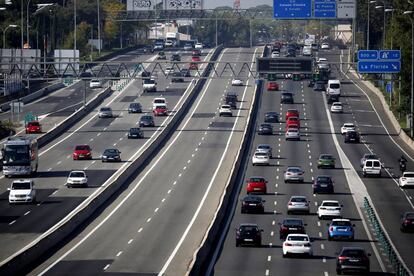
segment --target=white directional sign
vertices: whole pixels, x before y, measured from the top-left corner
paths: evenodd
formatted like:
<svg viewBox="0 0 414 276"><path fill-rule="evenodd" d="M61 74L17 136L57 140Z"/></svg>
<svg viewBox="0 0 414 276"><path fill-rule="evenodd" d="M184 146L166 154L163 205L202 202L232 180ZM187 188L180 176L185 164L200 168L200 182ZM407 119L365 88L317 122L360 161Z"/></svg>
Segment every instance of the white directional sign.
<svg viewBox="0 0 414 276"><path fill-rule="evenodd" d="M337 0L337 18L355 18L356 16L356 5L355 0Z"/></svg>

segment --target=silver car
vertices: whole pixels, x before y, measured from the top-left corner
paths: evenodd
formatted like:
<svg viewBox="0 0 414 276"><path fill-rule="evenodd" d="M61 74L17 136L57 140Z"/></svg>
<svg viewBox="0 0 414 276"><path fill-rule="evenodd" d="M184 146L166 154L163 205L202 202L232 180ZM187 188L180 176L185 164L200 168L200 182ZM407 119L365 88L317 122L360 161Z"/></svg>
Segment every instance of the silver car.
<svg viewBox="0 0 414 276"><path fill-rule="evenodd" d="M284 173L284 181L285 183L292 182L304 182L304 172L301 167L297 166L289 166Z"/></svg>
<svg viewBox="0 0 414 276"><path fill-rule="evenodd" d="M272 157L272 147L268 144L259 144L257 147L255 152L263 152L268 154L271 159Z"/></svg>
<svg viewBox="0 0 414 276"><path fill-rule="evenodd" d="M300 133L298 128L288 128L285 134L285 138L286 142L288 140L300 140Z"/></svg>
<svg viewBox="0 0 414 276"><path fill-rule="evenodd" d="M292 213L298 212L305 213L309 214L310 211L309 202L306 197L307 196L291 196L291 197L287 205L287 213L288 215Z"/></svg>
<svg viewBox="0 0 414 276"><path fill-rule="evenodd" d="M98 114L99 118L112 118L113 116L112 109L109 107L104 107L100 108L100 109Z"/></svg>

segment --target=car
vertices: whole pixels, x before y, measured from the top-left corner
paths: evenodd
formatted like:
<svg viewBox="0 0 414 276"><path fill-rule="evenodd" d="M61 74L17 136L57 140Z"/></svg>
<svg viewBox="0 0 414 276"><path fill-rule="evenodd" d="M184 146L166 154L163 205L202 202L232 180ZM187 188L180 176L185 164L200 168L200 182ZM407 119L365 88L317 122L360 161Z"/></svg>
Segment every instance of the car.
<svg viewBox="0 0 414 276"><path fill-rule="evenodd" d="M201 50L199 49L193 49L192 52L192 56L201 56Z"/></svg>
<svg viewBox="0 0 414 276"><path fill-rule="evenodd" d="M8 189L9 193L8 200L9 204L18 203L35 203L36 201L36 190L34 186L34 181L30 179L23 179L19 180L15 180L13 181Z"/></svg>
<svg viewBox="0 0 414 276"><path fill-rule="evenodd" d="M288 166L284 173L284 181L285 183L294 182L304 182L304 172L300 166Z"/></svg>
<svg viewBox="0 0 414 276"><path fill-rule="evenodd" d="M166 105L157 105L153 110L154 117L155 116L167 116L168 114L168 110Z"/></svg>
<svg viewBox="0 0 414 276"><path fill-rule="evenodd" d="M286 53L285 56L286 57L296 57L296 53L292 51L290 51Z"/></svg>
<svg viewBox="0 0 414 276"><path fill-rule="evenodd" d="M360 160L360 167L363 168L365 161L365 160L370 159L379 159L377 155L375 154L368 153L364 154L362 158Z"/></svg>
<svg viewBox="0 0 414 276"><path fill-rule="evenodd" d="M231 107L230 105L224 104L225 105L221 105L219 109L219 114L220 118L222 116L227 116L231 117L233 116L232 112Z"/></svg>
<svg viewBox="0 0 414 276"><path fill-rule="evenodd" d="M178 54L172 54L170 60L173 61L181 61L181 56Z"/></svg>
<svg viewBox="0 0 414 276"><path fill-rule="evenodd" d="M174 73L175 71L176 70L172 67L166 67L165 72L164 70L165 75L169 75Z"/></svg>
<svg viewBox="0 0 414 276"><path fill-rule="evenodd" d="M234 86L243 86L243 81L240 79L233 79L231 83L233 87Z"/></svg>
<svg viewBox="0 0 414 276"><path fill-rule="evenodd" d="M84 171L80 171L76 170L70 172L66 181L66 183L65 185L69 188L71 188L77 186L87 187L88 185L88 178L85 172Z"/></svg>
<svg viewBox="0 0 414 276"><path fill-rule="evenodd" d="M259 228L260 227L256 224L250 223L243 223L239 225L239 226L236 230L236 247L238 247L242 245L250 245L261 246L262 240L262 234L263 230Z"/></svg>
<svg viewBox="0 0 414 276"><path fill-rule="evenodd" d="M354 229L355 225L351 223L352 222L348 219L334 219L330 222L332 223L327 224L328 228L328 240L341 239L354 240Z"/></svg>
<svg viewBox="0 0 414 276"><path fill-rule="evenodd" d="M180 70L182 76L185 77L191 77L191 73L189 69L183 68Z"/></svg>
<svg viewBox="0 0 414 276"><path fill-rule="evenodd" d="M144 78L150 78L151 76L151 72L147 71L145 71L145 68L141 73L141 77Z"/></svg>
<svg viewBox="0 0 414 276"><path fill-rule="evenodd" d="M320 154L319 158L318 159L317 167L318 169L323 168L335 168L335 158L330 154Z"/></svg>
<svg viewBox="0 0 414 276"><path fill-rule="evenodd" d="M294 102L293 94L290 92L283 92L281 95L281 103L284 104L293 104Z"/></svg>
<svg viewBox="0 0 414 276"><path fill-rule="evenodd" d="M128 113L142 113L142 108L141 104L136 102L132 102L131 104L130 102L128 109Z"/></svg>
<svg viewBox="0 0 414 276"><path fill-rule="evenodd" d="M192 62L189 64L189 68L187 69L192 70L198 70L198 66L197 63Z"/></svg>
<svg viewBox="0 0 414 276"><path fill-rule="evenodd" d="M158 106L165 106L167 105L167 101L165 97L157 97L153 99L152 104L152 108L154 109Z"/></svg>
<svg viewBox="0 0 414 276"><path fill-rule="evenodd" d="M142 130L140 128L134 127L132 128L130 128L128 134L128 139L139 139L144 138L144 134Z"/></svg>
<svg viewBox="0 0 414 276"><path fill-rule="evenodd" d="M225 104L230 105L232 109L236 109L237 107L237 101L238 99L237 94L229 92L225 94Z"/></svg>
<svg viewBox="0 0 414 276"><path fill-rule="evenodd" d="M318 57L320 58L317 58L316 62L319 63L326 63L328 61L327 58L323 57Z"/></svg>
<svg viewBox="0 0 414 276"><path fill-rule="evenodd" d="M334 193L334 183L330 176L327 176L321 175L316 177L312 185L313 191L314 194L321 193L327 193L331 194Z"/></svg>
<svg viewBox="0 0 414 276"><path fill-rule="evenodd" d="M284 239L290 234L296 233L299 234L305 234L305 228L306 224L304 223L302 219L296 218L285 218L281 223L277 223L279 224L279 237L280 239Z"/></svg>
<svg viewBox="0 0 414 276"><path fill-rule="evenodd" d="M278 51L272 51L271 55L271 59L272 58L280 57L280 52Z"/></svg>
<svg viewBox="0 0 414 276"><path fill-rule="evenodd" d="M100 80L98 79L91 79L90 82L89 86L93 89L94 88L101 88L102 86L102 84Z"/></svg>
<svg viewBox="0 0 414 276"><path fill-rule="evenodd" d="M329 94L331 95L327 95L327 104L332 104L334 102L338 102L339 100L339 95L335 94Z"/></svg>
<svg viewBox="0 0 414 276"><path fill-rule="evenodd" d="M296 127L289 127L286 129L285 136L285 140L287 141L292 140L296 140L296 141L300 140L300 132L298 128Z"/></svg>
<svg viewBox="0 0 414 276"><path fill-rule="evenodd" d="M193 47L191 43L186 43L183 48L184 48L185 51L189 51L193 49Z"/></svg>
<svg viewBox="0 0 414 276"><path fill-rule="evenodd" d="M286 129L288 129L290 127L294 127L299 129L300 127L300 121L298 117L294 117L293 116L289 117L286 121Z"/></svg>
<svg viewBox="0 0 414 276"><path fill-rule="evenodd" d="M279 121L279 114L276 112L268 111L270 112L266 112L264 116L264 122L267 123L278 123Z"/></svg>
<svg viewBox="0 0 414 276"><path fill-rule="evenodd" d="M157 60L166 60L166 56L164 52L163 51L160 51L159 53L158 51Z"/></svg>
<svg viewBox="0 0 414 276"><path fill-rule="evenodd" d="M342 206L338 201L334 200L323 200L319 207L317 212L319 220L320 219L324 219L328 217L333 218L331 217L337 218L341 218L342 216Z"/></svg>
<svg viewBox="0 0 414 276"><path fill-rule="evenodd" d="M284 74L285 79L292 79L292 73L286 73L288 74Z"/></svg>
<svg viewBox="0 0 414 276"><path fill-rule="evenodd" d="M307 196L291 196L288 202L287 207L287 213L288 215L294 213L304 213L309 214L310 212L309 202L306 197Z"/></svg>
<svg viewBox="0 0 414 276"><path fill-rule="evenodd" d="M343 113L343 106L341 102L333 102L330 109L331 113Z"/></svg>
<svg viewBox="0 0 414 276"><path fill-rule="evenodd" d="M253 166L258 165L269 165L270 163L270 157L268 153L262 152L258 151L260 152L255 152L252 157L252 164Z"/></svg>
<svg viewBox="0 0 414 276"><path fill-rule="evenodd" d="M247 180L246 181L247 185L246 187L246 191L248 195L253 193L257 193L266 194L267 192L267 183L268 183L265 178L258 176L253 176L255 177L251 177Z"/></svg>
<svg viewBox="0 0 414 276"><path fill-rule="evenodd" d="M80 159L89 160L87 159L91 160L92 158L92 150L90 146L86 144L82 144L84 145L76 145L74 151L72 155L73 160L82 160Z"/></svg>
<svg viewBox="0 0 414 276"><path fill-rule="evenodd" d="M174 83L182 82L186 81L184 79L184 77L181 72L173 72L171 75L171 82Z"/></svg>
<svg viewBox="0 0 414 276"><path fill-rule="evenodd" d="M105 149L101 157L101 161L104 162L111 162L109 161L116 162L120 162L121 160L121 153L118 149L114 148L110 148L112 149Z"/></svg>
<svg viewBox="0 0 414 276"><path fill-rule="evenodd" d="M192 56L191 61L194 62L200 62L201 60L199 56Z"/></svg>
<svg viewBox="0 0 414 276"><path fill-rule="evenodd" d="M402 216L401 214L401 219L400 230L403 232L414 231L414 212L405 212Z"/></svg>
<svg viewBox="0 0 414 276"><path fill-rule="evenodd" d="M414 172L403 172L402 176L399 179L399 186L402 187L410 186L414 186Z"/></svg>
<svg viewBox="0 0 414 276"><path fill-rule="evenodd" d="M348 271L353 272L361 272L365 274L370 274L370 262L369 258L372 254L367 254L362 247L343 247L338 255L336 259L336 270L337 274L341 274Z"/></svg>
<svg viewBox="0 0 414 276"><path fill-rule="evenodd" d="M350 131L354 131L356 130L356 126L352 123L344 123L341 128L340 131L343 136L346 132Z"/></svg>
<svg viewBox="0 0 414 276"><path fill-rule="evenodd" d="M139 127L153 127L155 126L154 119L151 115L145 115L141 116L141 117L139 121Z"/></svg>
<svg viewBox="0 0 414 276"><path fill-rule="evenodd" d="M143 79L143 92L156 92L157 90L157 86L156 88L157 82L153 79Z"/></svg>
<svg viewBox="0 0 414 276"><path fill-rule="evenodd" d="M201 43L196 43L194 46L195 49L203 49L203 44Z"/></svg>
<svg viewBox="0 0 414 276"><path fill-rule="evenodd" d="M270 91L278 91L279 89L279 84L277 82L273 81L269 81L268 83L267 81L267 90Z"/></svg>
<svg viewBox="0 0 414 276"><path fill-rule="evenodd" d="M369 159L365 160L362 170L363 177L366 177L372 175L379 177L381 177L381 170L382 166L380 160L378 159Z"/></svg>
<svg viewBox="0 0 414 276"><path fill-rule="evenodd" d="M330 49L330 47L329 43L325 43L327 42L321 44L321 49L326 49L324 50Z"/></svg>
<svg viewBox="0 0 414 276"><path fill-rule="evenodd" d="M162 42L158 42L154 44L153 49L153 50L157 50L159 51L164 49L164 43Z"/></svg>
<svg viewBox="0 0 414 276"><path fill-rule="evenodd" d="M37 121L31 121L27 123L25 130L26 134L31 134L40 133L42 132L42 128L40 123Z"/></svg>
<svg viewBox="0 0 414 276"><path fill-rule="evenodd" d="M330 72L331 70L331 66L327 63L318 63L317 65L317 69L320 71L326 70L326 71Z"/></svg>
<svg viewBox="0 0 414 276"><path fill-rule="evenodd" d="M101 107L99 111L98 116L100 118L112 118L113 116L112 110L111 107Z"/></svg>
<svg viewBox="0 0 414 276"><path fill-rule="evenodd" d="M282 245L283 255L284 258L288 257L291 254L297 254L306 255L310 257L314 254L313 253L310 239L308 235L306 234L289 234L286 238Z"/></svg>
<svg viewBox="0 0 414 276"><path fill-rule="evenodd" d="M272 158L272 147L268 144L260 144L258 145L257 146L255 152L263 152L268 153L269 157Z"/></svg>
<svg viewBox="0 0 414 276"><path fill-rule="evenodd" d="M299 118L300 114L298 110L296 109L288 109L285 114L285 118L286 122L290 117L295 117Z"/></svg>
<svg viewBox="0 0 414 276"><path fill-rule="evenodd" d="M258 134L261 135L272 135L273 133L273 128L271 124L267 123L263 123L259 125Z"/></svg>
<svg viewBox="0 0 414 276"><path fill-rule="evenodd" d="M360 136L358 132L356 131L350 131L348 130L345 134L344 138L344 142L347 143L360 143Z"/></svg>
<svg viewBox="0 0 414 276"><path fill-rule="evenodd" d="M263 200L260 196L254 195L247 195L240 201L242 201L241 208L241 213L264 213L264 204L265 200Z"/></svg>
<svg viewBox="0 0 414 276"><path fill-rule="evenodd" d="M324 91L326 90L325 85L326 84L322 81L316 81L313 85L313 90L316 91Z"/></svg>
<svg viewBox="0 0 414 276"><path fill-rule="evenodd" d="M171 40L166 40L164 44L166 48L167 47L173 47L174 46L174 42Z"/></svg>

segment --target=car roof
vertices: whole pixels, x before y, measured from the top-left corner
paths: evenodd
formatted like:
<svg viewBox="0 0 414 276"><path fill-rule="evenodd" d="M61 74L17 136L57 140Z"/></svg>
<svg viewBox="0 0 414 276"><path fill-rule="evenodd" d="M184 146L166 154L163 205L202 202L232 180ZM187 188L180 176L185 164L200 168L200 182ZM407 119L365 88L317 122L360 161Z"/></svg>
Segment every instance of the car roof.
<svg viewBox="0 0 414 276"><path fill-rule="evenodd" d="M324 200L323 199L322 204L325 203L339 203L339 201L335 200Z"/></svg>
<svg viewBox="0 0 414 276"><path fill-rule="evenodd" d="M85 171L77 170L73 170L69 173L85 173Z"/></svg>
<svg viewBox="0 0 414 276"><path fill-rule="evenodd" d="M245 226L249 226L258 227L258 224L252 223L242 223L238 226L240 227Z"/></svg>
<svg viewBox="0 0 414 276"><path fill-rule="evenodd" d="M270 145L268 144L258 144L257 147L261 147L259 146L264 147L270 147Z"/></svg>
<svg viewBox="0 0 414 276"><path fill-rule="evenodd" d="M341 222L339 221L346 222L350 222L350 219L332 219L332 222Z"/></svg>
<svg viewBox="0 0 414 276"><path fill-rule="evenodd" d="M294 195L289 198L305 198L305 199L308 197L304 196L298 195Z"/></svg>
<svg viewBox="0 0 414 276"><path fill-rule="evenodd" d="M348 250L361 250L365 252L365 249L363 247L351 246L344 246L346 247L342 247L341 251Z"/></svg>
<svg viewBox="0 0 414 276"><path fill-rule="evenodd" d="M288 166L287 169L292 169L294 168L297 169L295 168L300 169L302 170L301 166Z"/></svg>
<svg viewBox="0 0 414 276"><path fill-rule="evenodd" d="M19 180L15 180L11 183L22 183L29 182L33 182L33 180L29 179L17 179Z"/></svg>
<svg viewBox="0 0 414 276"><path fill-rule="evenodd" d="M286 237L293 236L308 237L308 238L310 237L306 234L292 233L293 234L288 234L288 236Z"/></svg>

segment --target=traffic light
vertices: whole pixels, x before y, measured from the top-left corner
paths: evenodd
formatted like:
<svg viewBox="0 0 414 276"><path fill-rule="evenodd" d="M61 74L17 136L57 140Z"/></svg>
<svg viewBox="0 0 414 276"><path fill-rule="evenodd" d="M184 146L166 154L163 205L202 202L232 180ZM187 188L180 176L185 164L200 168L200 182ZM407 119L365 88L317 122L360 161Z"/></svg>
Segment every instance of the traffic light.
<svg viewBox="0 0 414 276"><path fill-rule="evenodd" d="M12 3L12 1L10 0L5 0L5 4L7 5L11 5Z"/></svg>

